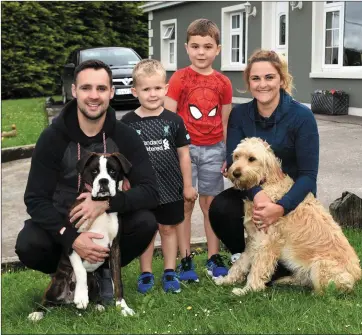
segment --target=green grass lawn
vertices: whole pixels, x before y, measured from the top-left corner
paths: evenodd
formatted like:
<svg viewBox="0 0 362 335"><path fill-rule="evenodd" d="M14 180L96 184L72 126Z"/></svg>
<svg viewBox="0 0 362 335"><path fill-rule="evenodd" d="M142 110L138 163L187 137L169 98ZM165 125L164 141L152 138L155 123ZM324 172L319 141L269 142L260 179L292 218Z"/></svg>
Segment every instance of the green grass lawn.
<svg viewBox="0 0 362 335"><path fill-rule="evenodd" d="M17 136L2 139L2 148L17 146L21 146L31 144L35 144L41 132L48 124L47 114L44 107L45 101L45 97L41 98L6 100L2 101L1 106L1 116L2 120L1 125L1 131L10 131L12 124L15 124L17 129Z"/></svg>
<svg viewBox="0 0 362 335"><path fill-rule="evenodd" d="M98 313L91 303L86 311L79 311L73 305L54 309L42 320L36 323L27 320L27 316L40 301L45 288L49 281L49 276L31 270L11 272L7 272L2 275L2 333L23 334L57 334L61 333L74 334L213 334L241 334L362 334L362 282L358 283L353 294L339 294L330 291L323 296L315 296L309 288L277 286L260 293L253 293L243 297L237 297L231 293L232 287L217 287L204 271L205 253L195 256L197 271L200 276L200 283L183 285L181 294L165 294L161 287L160 279L162 271L162 257L154 257L154 271L156 278L156 285L151 294L144 296L136 292L136 282L139 271L138 261L133 262L123 270L123 276L126 300L129 306L135 310L137 315L133 317L123 317L115 307L109 307L106 312ZM348 230L346 234L362 259L362 231Z"/></svg>

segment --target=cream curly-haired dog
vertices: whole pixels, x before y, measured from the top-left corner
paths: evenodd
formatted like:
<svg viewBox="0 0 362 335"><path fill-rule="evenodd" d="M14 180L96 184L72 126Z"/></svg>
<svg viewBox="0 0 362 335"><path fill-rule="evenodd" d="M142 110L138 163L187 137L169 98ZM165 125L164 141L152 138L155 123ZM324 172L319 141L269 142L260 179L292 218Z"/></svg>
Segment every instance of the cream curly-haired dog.
<svg viewBox="0 0 362 335"><path fill-rule="evenodd" d="M361 270L358 257L339 226L312 193L309 193L304 200L298 207L287 215L282 217L265 232L257 229L252 220L253 202L245 200L245 209L244 226L247 232L246 246L245 250L231 268L227 276L216 279L218 285L235 283L244 281L247 274L247 280L244 288L234 288L233 293L237 295L243 295L251 291L259 291L265 289L265 284L272 278L278 259L293 272L292 276L281 278L276 282L300 285L312 286L316 292L321 293L332 281L340 291L352 291L355 282L361 278ZM249 138L241 141L233 153L233 163L229 170L229 178L234 184L236 188L247 189L262 183L262 188L274 203L280 199L292 186L294 182L290 177L282 173L280 161L276 157L268 144L260 139L256 138Z"/></svg>

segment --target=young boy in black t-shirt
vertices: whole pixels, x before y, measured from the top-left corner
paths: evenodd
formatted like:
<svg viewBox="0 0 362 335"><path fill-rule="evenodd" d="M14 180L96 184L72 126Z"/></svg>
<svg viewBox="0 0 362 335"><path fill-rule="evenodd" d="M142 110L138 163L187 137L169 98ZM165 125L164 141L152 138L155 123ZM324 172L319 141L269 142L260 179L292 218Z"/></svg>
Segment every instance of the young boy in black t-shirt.
<svg viewBox="0 0 362 335"><path fill-rule="evenodd" d="M191 161L189 151L190 137L184 125L182 118L176 114L163 108L164 99L167 92L166 73L160 62L150 59L145 59L137 64L133 71L133 85L132 92L134 96L138 98L141 106L133 112L129 113L123 117L122 121L135 129L143 141L149 155L151 162L156 173L160 196L159 206L154 211L158 223L164 260L164 273L162 279L163 291L177 293L181 291L179 281L175 271L177 252L177 245L176 225L184 221L184 201L196 201L198 194L192 186L192 180ZM154 248L154 239L140 258L141 274L138 279L138 289L142 294L147 292L154 286L154 277L152 273L152 260ZM125 181L123 186L126 190L130 185Z"/></svg>

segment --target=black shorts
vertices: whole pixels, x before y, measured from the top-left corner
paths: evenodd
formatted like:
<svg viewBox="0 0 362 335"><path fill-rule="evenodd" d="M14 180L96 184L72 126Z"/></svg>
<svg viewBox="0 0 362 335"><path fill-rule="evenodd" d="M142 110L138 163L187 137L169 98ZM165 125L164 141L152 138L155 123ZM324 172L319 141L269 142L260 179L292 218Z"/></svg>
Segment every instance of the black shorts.
<svg viewBox="0 0 362 335"><path fill-rule="evenodd" d="M156 218L156 220L159 224L168 225L175 225L181 223L184 219L184 200L180 200L178 201L159 205L154 211L153 211Z"/></svg>

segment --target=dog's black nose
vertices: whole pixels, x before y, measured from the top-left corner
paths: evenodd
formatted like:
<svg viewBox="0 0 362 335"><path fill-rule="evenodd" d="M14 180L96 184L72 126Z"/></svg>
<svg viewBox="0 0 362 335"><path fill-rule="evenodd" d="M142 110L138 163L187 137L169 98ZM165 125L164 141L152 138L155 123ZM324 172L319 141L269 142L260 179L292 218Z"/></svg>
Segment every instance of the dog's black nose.
<svg viewBox="0 0 362 335"><path fill-rule="evenodd" d="M105 178L103 178L99 180L99 187L100 185L99 191L102 192L108 192L109 190L108 186L109 184L109 180Z"/></svg>
<svg viewBox="0 0 362 335"><path fill-rule="evenodd" d="M239 178L241 175L241 173L240 169L235 169L232 174L234 174L232 175L236 178Z"/></svg>
<svg viewBox="0 0 362 335"><path fill-rule="evenodd" d="M107 186L109 184L109 180L105 178L103 178L99 180L99 184L103 186Z"/></svg>

